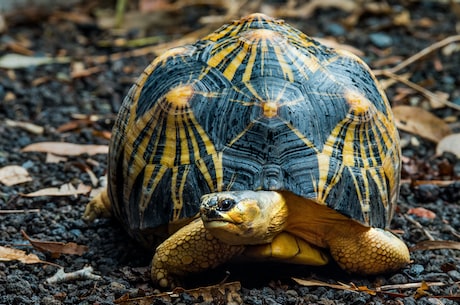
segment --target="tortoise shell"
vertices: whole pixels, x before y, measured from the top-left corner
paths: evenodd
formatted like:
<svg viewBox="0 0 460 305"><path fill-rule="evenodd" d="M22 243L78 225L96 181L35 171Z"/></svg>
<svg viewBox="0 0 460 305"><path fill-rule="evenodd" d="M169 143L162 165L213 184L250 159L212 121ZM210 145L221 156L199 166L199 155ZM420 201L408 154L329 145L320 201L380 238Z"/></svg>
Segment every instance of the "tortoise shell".
<svg viewBox="0 0 460 305"><path fill-rule="evenodd" d="M390 106L376 79L363 61L347 52L328 48L283 22L261 14L254 14L220 28L194 44L172 49L155 59L140 77L125 99L114 127L109 156L109 196L115 214L134 237L142 240L156 228L196 216L199 210L201 196L208 193L230 190L286 190L307 198L311 198L367 226L385 227L391 218L399 187L400 148Z"/></svg>

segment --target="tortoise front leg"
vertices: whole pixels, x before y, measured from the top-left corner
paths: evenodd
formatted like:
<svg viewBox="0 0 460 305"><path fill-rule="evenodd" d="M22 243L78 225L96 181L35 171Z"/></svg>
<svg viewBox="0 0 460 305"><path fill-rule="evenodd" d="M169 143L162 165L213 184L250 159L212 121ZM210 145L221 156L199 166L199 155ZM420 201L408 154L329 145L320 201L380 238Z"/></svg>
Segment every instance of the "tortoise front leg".
<svg viewBox="0 0 460 305"><path fill-rule="evenodd" d="M348 230L344 230L345 234L333 234L328 243L330 250L332 256L343 269L349 272L369 275L394 271L403 267L409 263L410 259L410 255L407 247L401 240L391 233L382 229L374 228L367 228L356 225L350 225Z"/></svg>
<svg viewBox="0 0 460 305"><path fill-rule="evenodd" d="M241 254L245 247L240 245L229 245L222 242L210 234L205 228L201 219L196 220L185 226L179 230L158 246L152 261L151 276L154 283L164 288L173 288L176 284L176 278L189 273L198 272L213 268L229 260L236 255Z"/></svg>

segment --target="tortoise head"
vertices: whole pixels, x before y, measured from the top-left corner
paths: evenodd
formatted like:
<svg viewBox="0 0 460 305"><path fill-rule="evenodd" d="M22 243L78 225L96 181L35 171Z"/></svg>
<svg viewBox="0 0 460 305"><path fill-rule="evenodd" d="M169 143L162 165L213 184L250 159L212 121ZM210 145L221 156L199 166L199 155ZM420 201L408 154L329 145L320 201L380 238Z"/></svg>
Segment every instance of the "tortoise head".
<svg viewBox="0 0 460 305"><path fill-rule="evenodd" d="M227 244L238 245L261 244L271 242L274 236L275 236L284 229L287 218L288 212L286 203L283 198L278 192L270 191L236 191L232 192L221 192L204 195L201 199L201 204L200 213L205 227L209 230L211 234Z"/></svg>

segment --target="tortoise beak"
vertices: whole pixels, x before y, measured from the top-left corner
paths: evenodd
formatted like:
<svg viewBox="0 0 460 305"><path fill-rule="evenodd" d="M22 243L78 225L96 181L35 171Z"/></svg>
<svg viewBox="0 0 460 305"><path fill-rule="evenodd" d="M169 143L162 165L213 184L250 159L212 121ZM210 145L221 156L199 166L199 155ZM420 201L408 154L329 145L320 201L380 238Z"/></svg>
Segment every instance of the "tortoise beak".
<svg viewBox="0 0 460 305"><path fill-rule="evenodd" d="M227 201L223 200L217 196L211 194L209 195L204 195L201 200L200 213L203 221L231 221L227 215L227 211L233 207L233 203L229 205L227 204L222 205L222 201L223 202L227 203Z"/></svg>
<svg viewBox="0 0 460 305"><path fill-rule="evenodd" d="M206 221L217 220L223 220L223 218L220 214L216 209L215 207L203 206L203 204L200 208L200 214L202 219Z"/></svg>

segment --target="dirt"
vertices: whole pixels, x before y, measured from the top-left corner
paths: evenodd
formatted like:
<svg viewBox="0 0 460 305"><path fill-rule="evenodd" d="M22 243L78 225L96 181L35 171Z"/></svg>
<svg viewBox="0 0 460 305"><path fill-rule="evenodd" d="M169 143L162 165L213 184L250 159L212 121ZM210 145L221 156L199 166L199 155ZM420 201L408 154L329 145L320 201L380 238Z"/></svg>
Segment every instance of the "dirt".
<svg viewBox="0 0 460 305"><path fill-rule="evenodd" d="M0 261L0 304L111 304L120 297L140 297L157 293L149 279L149 265L152 254L132 241L114 220L102 219L89 224L81 219L89 195L26 197L22 195L48 187L59 187L67 183L93 185L89 170L98 178L103 177L107 170L106 154L69 156L61 162L49 163L45 153L20 151L27 145L44 141L53 141L83 144L108 144L107 136L124 96L135 79L156 55L152 51L140 56L129 56L136 47L102 46L101 41L113 42L115 38L128 40L142 34L133 30L118 35L97 25L94 6L82 4L72 9L34 11L34 18L15 12L6 15L8 27L1 36L0 58L9 53L16 53L70 57L71 63L30 66L19 69L0 69L0 168L10 165L20 165L30 173L33 181L11 186L0 184L0 245L16 248L36 255L42 260L62 266L67 273L91 266L100 279L79 279L50 284L46 281L57 272L57 267L47 264L28 264L17 261ZM264 263L250 265L230 264L212 271L186 278L185 287L190 288L236 281L242 284L237 294L245 304L457 304L460 297L460 255L458 243L460 239L460 160L453 154L435 155L436 144L420 136L401 132L404 160L401 194L391 229L412 248L410 265L395 273L369 277L347 275L333 264L325 267L290 266ZM386 69L441 39L457 34L459 5L431 1L391 1L388 5L389 11L365 9L347 11L339 7L318 8L308 17L283 18L307 34L316 37L330 37L362 51L364 60L375 69ZM446 92L454 104L460 105L460 52L446 53L439 49L402 70L410 74L410 80L433 92ZM177 11L163 14L164 26L148 28L145 33L159 37L161 41L170 41L198 27L198 17L219 13L222 9L209 6L198 6L194 13L186 16ZM408 105L424 107L449 122L454 132L460 132L459 118L460 112L450 107L433 108L419 92L408 90L404 84L397 83L386 90L392 105ZM63 254L58 257L33 249L23 237L21 229L35 240L75 243L89 247L82 255ZM191 293L179 293L168 300L163 297L150 299L153 304L225 304L221 297L208 301ZM302 285L295 282L292 277L317 280L331 284L346 283L348 288ZM33 123L44 128L42 134L11 126L8 120ZM450 241L441 249L430 249L420 241ZM268 1L259 10L282 6L281 1ZM75 76L77 63L83 63L84 68L97 68ZM409 14L410 22L398 23L395 17ZM407 288L408 283L428 283L429 287ZM392 289L376 292L377 287L396 285ZM106 60L106 55L121 54L117 59ZM435 214L420 213L421 207ZM241 14L252 11L246 6ZM72 18L62 12L74 14Z"/></svg>

